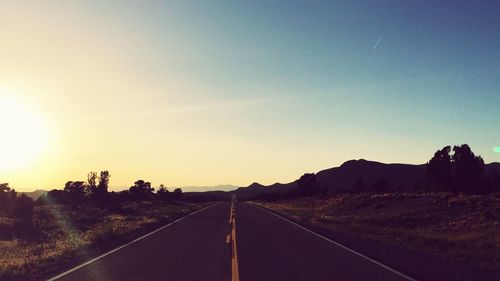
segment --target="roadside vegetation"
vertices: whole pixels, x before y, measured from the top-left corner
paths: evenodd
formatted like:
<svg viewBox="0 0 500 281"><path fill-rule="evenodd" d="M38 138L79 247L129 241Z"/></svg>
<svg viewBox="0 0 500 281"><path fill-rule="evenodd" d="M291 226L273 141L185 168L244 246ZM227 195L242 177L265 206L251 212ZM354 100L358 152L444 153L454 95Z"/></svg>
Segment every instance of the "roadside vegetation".
<svg viewBox="0 0 500 281"><path fill-rule="evenodd" d="M453 260L460 261L485 267L497 267L500 259L500 193L485 195L474 195L454 194L446 192L434 193L374 193L340 194L324 197L313 197L289 199L270 202L261 201L257 203L304 225L322 229L333 234L339 234L411 248L415 250Z"/></svg>
<svg viewBox="0 0 500 281"><path fill-rule="evenodd" d="M104 171L99 174L93 172L89 173L87 181L68 181L62 190L53 189L36 201L24 195L17 196L17 192L6 184L0 184L0 280L39 280L47 277L66 267L71 266L133 239L146 232L210 204L209 198L199 197L184 198L181 188L170 192L162 184L156 193L150 183L142 180L137 181L125 192L108 192L110 172Z"/></svg>

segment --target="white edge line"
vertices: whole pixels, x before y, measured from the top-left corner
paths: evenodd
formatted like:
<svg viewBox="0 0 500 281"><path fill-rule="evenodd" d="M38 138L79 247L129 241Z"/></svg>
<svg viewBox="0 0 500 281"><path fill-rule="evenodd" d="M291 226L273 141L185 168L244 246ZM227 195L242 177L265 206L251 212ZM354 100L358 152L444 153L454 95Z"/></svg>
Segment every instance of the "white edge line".
<svg viewBox="0 0 500 281"><path fill-rule="evenodd" d="M119 250L130 245L143 239L151 235L184 219L188 217L204 210L217 204L217 203L211 205L198 210L178 219L163 226L134 240L116 248L99 256L88 261L62 273L58 275L47 280L48 281L53 281L58 279L92 263Z"/></svg>
<svg viewBox="0 0 500 281"><path fill-rule="evenodd" d="M417 281L417 280L384 264L373 259L343 245L324 236L306 228L296 223L270 211L264 208L253 203L249 203L252 205L283 220L288 222L314 235L334 244L339 247L367 260L377 265L398 275L410 281Z"/></svg>

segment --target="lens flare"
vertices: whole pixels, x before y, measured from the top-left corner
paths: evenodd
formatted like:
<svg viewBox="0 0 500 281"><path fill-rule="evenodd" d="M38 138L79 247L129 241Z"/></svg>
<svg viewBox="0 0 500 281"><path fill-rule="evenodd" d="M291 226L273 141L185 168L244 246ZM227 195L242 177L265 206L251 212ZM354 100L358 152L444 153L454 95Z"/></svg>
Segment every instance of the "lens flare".
<svg viewBox="0 0 500 281"><path fill-rule="evenodd" d="M500 146L498 146L494 148L494 150L496 153L500 153Z"/></svg>

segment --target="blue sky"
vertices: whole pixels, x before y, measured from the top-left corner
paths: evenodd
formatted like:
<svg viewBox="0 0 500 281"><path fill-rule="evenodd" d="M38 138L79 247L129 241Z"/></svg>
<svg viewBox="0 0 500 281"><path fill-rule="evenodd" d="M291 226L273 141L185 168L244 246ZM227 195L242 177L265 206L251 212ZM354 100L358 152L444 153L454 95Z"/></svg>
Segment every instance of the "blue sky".
<svg viewBox="0 0 500 281"><path fill-rule="evenodd" d="M467 143L488 162L500 161L500 153L495 153L495 147L500 145L500 3L493 1L345 1L84 1L17 2L1 3L0 22L4 43L0 48L0 88L9 89L37 109L47 122L48 145L39 161L7 175L10 181L29 186L35 183L21 180L22 173L29 172L46 176L45 185L63 185L58 175L67 174L69 179L83 176L91 169L109 169L115 175L113 185L124 186L139 176L158 184L177 185L234 184L245 185L255 181L267 183L292 181L302 174L338 165L352 157L389 162L424 163L442 146ZM102 158L90 157L96 154L109 155Z"/></svg>
<svg viewBox="0 0 500 281"><path fill-rule="evenodd" d="M276 124L277 130L313 131L326 139L347 136L357 139L375 137L380 142L389 143L403 139L418 146L425 145L430 149L446 144L468 142L487 159L498 160L491 150L498 140L500 92L500 35L499 4L494 2L424 1L290 1L268 1L245 3L229 1L216 3L184 2L165 6L168 16L160 9L152 14L151 27L160 36L183 31L181 36L165 42L167 49L189 45L191 52L181 52L185 59L179 65L182 76L213 90L210 99L250 99L263 96L294 97L294 101L276 105L272 112L259 112L275 120L278 113L286 117L286 122ZM425 159L410 156L408 162L421 162ZM293 137L290 133L282 132L287 137Z"/></svg>

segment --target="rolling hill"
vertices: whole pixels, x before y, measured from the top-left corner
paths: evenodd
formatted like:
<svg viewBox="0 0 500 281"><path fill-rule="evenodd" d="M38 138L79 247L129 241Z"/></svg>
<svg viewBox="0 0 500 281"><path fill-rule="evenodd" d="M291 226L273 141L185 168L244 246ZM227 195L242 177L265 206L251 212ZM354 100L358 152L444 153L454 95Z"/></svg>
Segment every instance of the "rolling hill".
<svg viewBox="0 0 500 281"><path fill-rule="evenodd" d="M33 199L33 200L37 200L40 196L46 195L48 191L47 190L43 190L37 189L37 190L29 192L19 192L19 194L23 194Z"/></svg>
<svg viewBox="0 0 500 281"><path fill-rule="evenodd" d="M352 160L345 162L340 166L320 171L316 174L318 182L323 186L327 186L330 193L345 191L351 190L356 180L360 177L368 187L380 178L388 182L390 186L405 190L410 190L419 185L426 185L425 164L418 165L393 163L389 164L361 159L357 160ZM239 188L234 191L241 200L249 199L253 198L257 194L274 192L279 193L285 193L297 186L298 180L286 184L276 183L269 186L265 186L258 183L253 183L247 187L243 187ZM500 175L500 163L495 163L485 164L485 176L490 177L495 173Z"/></svg>

